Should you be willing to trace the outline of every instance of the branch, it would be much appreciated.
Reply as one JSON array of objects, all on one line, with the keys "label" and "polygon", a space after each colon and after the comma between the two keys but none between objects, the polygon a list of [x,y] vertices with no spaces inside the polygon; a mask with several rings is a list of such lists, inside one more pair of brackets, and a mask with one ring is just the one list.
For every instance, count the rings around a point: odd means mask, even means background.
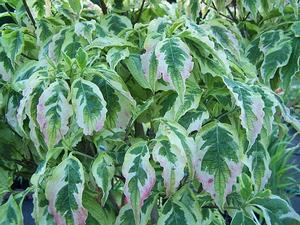
[{"label": "branch", "polygon": [[146,0],[143,0],[141,6],[139,10],[139,13],[137,18],[135,22],[136,23],[139,21],[144,7],[145,1]]},{"label": "branch", "polygon": [[36,24],[31,12],[27,4],[26,0],[22,0],[23,4],[28,15],[35,29],[36,29]]},{"label": "branch", "polygon": [[99,5],[104,15],[107,14],[107,7],[104,1],[103,0],[99,0]]}]

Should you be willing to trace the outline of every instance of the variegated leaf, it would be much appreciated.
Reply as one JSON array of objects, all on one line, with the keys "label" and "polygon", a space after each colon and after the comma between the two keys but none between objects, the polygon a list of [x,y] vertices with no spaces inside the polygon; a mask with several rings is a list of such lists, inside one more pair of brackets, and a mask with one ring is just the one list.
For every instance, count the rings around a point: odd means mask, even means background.
[{"label": "variegated leaf", "polygon": [[149,196],[152,189],[155,183],[156,178],[154,169],[151,165],[149,161],[150,156],[148,147],[146,141],[140,141],[129,148],[126,152],[122,168],[122,173],[126,180],[125,182],[124,193],[133,210],[134,218],[136,224],[140,224],[141,217],[140,219],[141,208],[143,205],[145,199]]},{"label": "variegated leaf", "polygon": [[269,49],[265,54],[264,60],[261,67],[261,73],[262,77],[266,83],[270,83],[269,82],[274,76],[278,68],[285,66],[288,62],[291,54],[292,52],[291,42],[288,40],[281,40],[281,42],[276,45],[272,48]]},{"label": "variegated leaf", "polygon": [[257,93],[250,89],[250,87],[237,81],[232,80],[224,77],[224,81],[227,87],[230,91],[235,100],[235,104],[240,108],[241,112],[240,117],[242,126],[246,131],[247,138],[248,142],[248,150],[253,145],[258,135],[261,131],[263,122],[264,114],[263,107],[264,109],[264,103],[261,96]]},{"label": "variegated leaf", "polygon": [[291,42],[292,52],[288,62],[286,65],[280,68],[280,77],[282,82],[282,86],[286,92],[289,90],[290,84],[293,78],[300,70],[300,52],[297,50],[300,49],[300,37],[296,37],[291,40]]},{"label": "variegated leaf", "polygon": [[6,203],[0,206],[0,224],[7,225],[23,225],[23,219],[22,212],[20,207],[15,200],[13,196],[14,195],[11,195]]},{"label": "variegated leaf", "polygon": [[130,54],[130,55],[125,61],[127,67],[131,74],[137,82],[141,87],[150,89],[150,85],[147,79],[145,78],[147,78],[141,69],[142,68],[142,64],[140,55],[138,54]]},{"label": "variegated leaf", "polygon": [[256,223],[249,217],[242,212],[237,212],[234,216],[230,224],[231,225],[257,225],[257,223]]},{"label": "variegated leaf", "polygon": [[260,51],[264,53],[265,54],[271,49],[275,47],[284,37],[283,30],[272,30],[262,33],[259,39],[259,47]]},{"label": "variegated leaf", "polygon": [[83,133],[86,135],[91,135],[95,131],[101,130],[104,124],[106,116],[107,109],[106,108],[106,103],[98,86],[91,82],[83,79],[79,78],[73,81],[71,88],[72,96],[72,101],[76,117],[77,123],[79,127],[83,128]]},{"label": "variegated leaf", "polygon": [[257,197],[259,198],[255,198],[249,203],[252,205],[258,208],[262,211],[263,217],[267,225],[272,225],[276,224],[281,225],[287,224],[292,225],[296,225],[300,224],[300,216],[294,210],[286,201],[275,195],[271,195],[271,196],[263,198]]},{"label": "variegated leaf", "polygon": [[136,103],[128,89],[126,85],[120,76],[113,70],[103,66],[99,66],[97,67],[92,69],[91,72],[92,75],[97,75],[104,79],[107,83],[109,85],[115,90],[127,99],[128,99],[130,103],[134,106],[136,105]]},{"label": "variegated leaf", "polygon": [[276,105],[277,106],[278,106],[282,114],[283,119],[288,123],[290,123],[300,134],[300,121],[292,115],[291,116],[290,110],[284,103],[282,99],[277,95],[273,93],[274,99],[275,97]]},{"label": "variegated leaf", "polygon": [[86,209],[82,206],[82,197],[84,185],[84,173],[82,165],[78,159],[72,156],[70,156],[64,160],[56,167],[54,169],[51,176],[47,182],[45,191],[47,199],[49,203],[49,212],[52,214],[57,225],[84,225],[87,217],[87,213]]},{"label": "variegated leaf", "polygon": [[37,121],[40,125],[40,129],[43,134],[45,141],[49,148],[51,148],[61,140],[67,132],[69,128],[68,126],[69,120],[72,114],[72,108],[69,102],[70,94],[70,90],[68,85],[65,81],[61,80],[57,80],[47,87],[39,98],[39,102],[37,106]]},{"label": "variegated leaf", "polygon": [[100,187],[102,191],[102,196],[101,203],[103,207],[107,199],[109,192],[111,188],[111,184],[113,176],[114,176],[115,168],[113,160],[109,155],[104,152],[101,152],[97,157],[93,163],[92,168],[92,173],[99,188]]},{"label": "variegated leaf", "polygon": [[184,102],[181,102],[181,101],[180,97],[178,97],[170,110],[166,113],[164,117],[168,119],[178,121],[184,114],[190,110],[198,108],[200,102],[201,94],[202,96],[202,91],[197,84],[193,81],[187,81],[186,84],[186,91],[184,97]]},{"label": "variegated leaf", "polygon": [[[115,225],[134,225],[135,223],[134,219],[134,215],[131,207],[130,204],[127,204],[122,207],[116,220]],[[140,225],[147,225],[150,218],[153,207],[155,204],[157,199],[157,195],[152,194],[148,199],[146,199],[141,209],[141,220],[139,224]]]},{"label": "variegated leaf", "polygon": [[189,209],[183,204],[179,201],[174,199],[169,199],[164,205],[157,223],[157,225],[195,225],[196,223],[194,218]]},{"label": "variegated leaf", "polygon": [[115,69],[116,65],[122,60],[123,60],[128,57],[130,53],[129,52],[128,48],[121,48],[113,47],[107,52],[106,59],[112,69]]},{"label": "variegated leaf", "polygon": [[121,32],[123,30],[127,28],[132,28],[132,26],[131,22],[127,17],[116,14],[110,14],[108,15],[102,19],[101,24],[104,27],[110,32],[114,33],[112,34],[117,34]]},{"label": "variegated leaf", "polygon": [[194,64],[190,55],[190,51],[187,45],[177,37],[172,37],[170,38],[166,38],[158,43],[156,47],[155,52],[158,62],[158,73],[163,76],[163,80],[170,84],[172,88],[174,88],[182,100],[184,96],[185,90],[185,80],[189,77],[192,70]]},{"label": "variegated leaf", "polygon": [[269,135],[272,133],[272,126],[274,119],[274,115],[276,111],[276,99],[275,101],[274,96],[271,92],[273,91],[271,89],[261,86],[255,86],[253,87],[256,92],[260,94],[264,103],[264,106],[263,110],[264,112],[263,127],[266,131],[266,134]]},{"label": "variegated leaf", "polygon": [[[182,161],[181,163],[186,161],[187,159],[187,164],[189,171],[189,176],[192,178],[194,175],[195,158],[194,155],[196,151],[196,147],[194,139],[191,137],[189,137],[187,131],[181,125],[176,122],[170,120],[166,120],[162,119],[159,126],[156,136],[157,139],[161,137],[169,139],[168,140],[170,144],[171,142],[171,147],[176,146],[175,148],[177,148],[176,152],[180,152],[183,158],[185,154],[186,160]],[[178,176],[176,183],[180,181],[183,177],[183,171],[180,172]],[[185,169],[183,165],[181,165],[181,169]]]},{"label": "variegated leaf", "polygon": [[22,31],[21,30],[9,31],[7,30],[2,32],[2,36],[1,43],[3,48],[11,62],[11,64],[15,64],[17,56],[18,56],[22,53],[24,46],[24,35]]},{"label": "variegated leaf", "polygon": [[7,122],[13,129],[16,132],[21,136],[24,136],[25,132],[24,133],[23,127],[19,126],[21,125],[18,120],[18,116],[17,111],[18,107],[21,103],[21,96],[18,94],[12,94],[9,98],[7,104],[6,112],[5,116],[7,120]]},{"label": "variegated leaf", "polygon": [[260,3],[260,1],[256,0],[243,0],[244,6],[247,10],[251,12],[252,16],[256,19],[259,5]]},{"label": "variegated leaf", "polygon": [[207,110],[202,106],[200,106],[196,109],[193,109],[185,113],[178,121],[178,123],[184,127],[187,131],[189,133],[194,132],[192,131],[197,131],[202,127],[202,123],[209,118],[209,114]]},{"label": "variegated leaf", "polygon": [[9,81],[13,78],[12,77],[14,70],[12,62],[10,60],[4,51],[1,48],[0,55],[0,77],[5,81]]},{"label": "variegated leaf", "polygon": [[164,184],[166,191],[167,196],[174,194],[176,190],[184,176],[184,170],[187,163],[187,158],[186,154],[183,149],[169,141],[167,137],[160,137],[153,149],[152,155],[154,161],[159,162],[162,167],[163,167],[163,171],[162,176],[164,180]]},{"label": "variegated leaf", "polygon": [[155,86],[157,79],[158,75],[159,76],[157,68],[158,64],[158,62],[155,55],[155,48],[158,42],[162,39],[162,35],[158,33],[148,33],[148,34],[144,43],[144,45],[145,53],[141,55],[140,56],[143,71],[145,76],[148,81],[152,91],[155,91]]},{"label": "variegated leaf", "polygon": [[85,21],[77,22],[75,25],[75,29],[74,31],[76,34],[77,35],[84,38],[85,39],[90,43],[92,42],[93,37],[92,35],[93,33],[96,29],[96,22],[95,20],[91,20],[89,21]]},{"label": "variegated leaf", "polygon": [[293,32],[295,36],[296,37],[300,37],[300,21],[295,21],[291,27],[291,29]]},{"label": "variegated leaf", "polygon": [[236,183],[236,179],[240,174],[242,170],[242,165],[240,161],[238,140],[234,137],[231,126],[217,122],[213,122],[203,126],[196,138],[197,147],[196,164],[196,175],[205,190],[210,193],[211,196],[219,207],[222,209],[227,195],[232,192],[232,186]]},{"label": "variegated leaf", "polygon": [[262,143],[258,140],[256,140],[256,141],[252,147],[246,152],[247,158],[245,164],[246,164],[250,171],[252,180],[255,185],[255,190],[258,192],[263,190],[269,179],[271,175],[271,170],[269,169],[270,159],[269,153]]}]

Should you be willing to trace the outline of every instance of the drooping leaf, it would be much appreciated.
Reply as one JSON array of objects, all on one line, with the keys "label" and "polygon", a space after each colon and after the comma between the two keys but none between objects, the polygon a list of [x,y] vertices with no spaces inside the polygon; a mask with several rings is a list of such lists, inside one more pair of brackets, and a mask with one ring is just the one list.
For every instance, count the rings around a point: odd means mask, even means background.
[{"label": "drooping leaf", "polygon": [[183,204],[177,200],[170,199],[164,205],[157,223],[157,225],[195,225],[196,223],[189,209]]},{"label": "drooping leaf", "polygon": [[2,52],[1,50],[0,55],[0,77],[5,81],[10,81],[12,79],[12,75],[14,71],[13,65],[9,58],[8,57],[3,50]]},{"label": "drooping leaf", "polygon": [[99,154],[93,163],[92,168],[92,173],[99,188],[100,187],[102,191],[102,196],[101,203],[103,207],[107,199],[109,192],[111,188],[111,182],[114,175],[115,170],[115,166],[114,165],[113,160],[110,156],[103,152],[101,153],[99,153]]},{"label": "drooping leaf", "polygon": [[6,203],[0,206],[0,224],[3,225],[23,225],[23,219],[22,212],[20,207],[16,202],[13,196],[14,195],[11,195]]},{"label": "drooping leaf", "polygon": [[68,85],[65,81],[61,80],[57,80],[47,87],[39,98],[39,102],[37,106],[37,122],[39,123],[41,131],[49,148],[53,147],[56,144],[62,139],[69,129],[68,124],[69,119],[72,114],[72,108],[69,102],[70,94],[70,90]]},{"label": "drooping leaf", "polygon": [[240,117],[241,123],[243,127],[246,131],[247,137],[248,143],[249,141],[248,148],[252,146],[256,139],[262,128],[264,113],[263,109],[264,107],[264,103],[261,96],[246,85],[236,81],[226,78],[223,79],[227,87],[230,91],[235,100],[235,104],[240,108],[241,112]]},{"label": "drooping leaf", "polygon": [[3,48],[11,62],[11,64],[15,64],[17,56],[18,56],[22,53],[24,46],[24,35],[22,31],[20,30],[17,30],[13,31],[4,31],[2,32],[2,36],[1,43]]},{"label": "drooping leaf", "polygon": [[51,176],[47,182],[45,191],[47,199],[49,203],[49,211],[53,216],[55,220],[56,224],[61,225],[67,224],[74,225],[84,225],[87,217],[87,213],[86,209],[82,206],[82,197],[84,185],[84,174],[82,165],[78,159],[73,156],[70,156],[64,160],[56,167],[54,169]]},{"label": "drooping leaf", "polygon": [[145,53],[141,55],[140,56],[142,67],[144,74],[144,75],[148,81],[152,91],[155,91],[156,82],[159,75],[157,70],[158,62],[155,55],[155,49],[158,42],[162,39],[162,35],[158,33],[154,33],[150,32],[147,36],[145,41],[144,44]]},{"label": "drooping leaf", "polygon": [[203,126],[196,138],[197,146],[196,171],[196,175],[205,190],[210,193],[211,196],[219,207],[223,207],[227,195],[232,192],[232,187],[236,182],[236,178],[240,175],[242,168],[239,156],[239,149],[238,140],[233,136],[232,128],[228,125],[217,122],[213,122]]},{"label": "drooping leaf", "polygon": [[272,225],[277,224],[282,225],[287,224],[292,225],[296,225],[300,223],[300,217],[294,210],[286,201],[275,195],[270,195],[269,197],[261,198],[262,197],[255,198],[249,203],[257,207],[262,211],[263,217],[267,225]]},{"label": "drooping leaf", "polygon": [[298,21],[296,21],[292,24],[291,29],[293,32],[295,36],[296,37],[300,37],[300,22]]},{"label": "drooping leaf", "polygon": [[104,124],[106,116],[107,109],[106,108],[106,103],[98,86],[91,82],[83,79],[79,78],[73,81],[71,88],[72,96],[72,101],[76,118],[77,123],[79,127],[83,128],[83,133],[86,135],[91,135],[95,131],[101,130]]},{"label": "drooping leaf", "polygon": [[260,94],[264,103],[264,107],[263,110],[264,112],[263,127],[266,131],[266,134],[269,135],[272,133],[273,123],[274,119],[274,115],[276,111],[276,100],[275,100],[273,95],[271,92],[271,90],[265,87],[261,86],[255,86],[253,87],[256,92]]},{"label": "drooping leaf", "polygon": [[291,44],[292,52],[290,57],[286,65],[280,68],[280,77],[282,82],[282,86],[286,92],[288,92],[290,84],[293,78],[300,70],[300,54],[298,50],[300,47],[300,37],[296,37],[292,39]]},{"label": "drooping leaf", "polygon": [[252,178],[254,185],[255,183],[255,190],[258,192],[263,190],[269,179],[271,175],[271,171],[269,168],[270,160],[270,156],[268,152],[262,143],[258,140],[256,140],[256,141],[253,145],[250,150],[248,150],[246,154],[247,156],[246,164],[251,174],[251,180]]},{"label": "drooping leaf", "polygon": [[158,62],[158,70],[159,74],[163,76],[163,80],[170,84],[172,88],[176,91],[182,100],[185,92],[185,80],[189,77],[191,72],[193,68],[193,63],[192,58],[190,55],[190,51],[186,44],[177,37],[173,37],[171,38],[167,38],[159,42],[156,47],[155,52]]},{"label": "drooping leaf", "polygon": [[[195,160],[194,156],[196,149],[195,140],[191,137],[189,137],[187,131],[181,125],[176,122],[169,120],[162,119],[159,126],[158,130],[156,134],[156,139],[162,137],[167,139],[171,145],[171,148],[177,148],[170,151],[175,151],[180,154],[183,158],[176,162],[172,158],[175,153],[169,154],[171,155],[165,156],[170,160],[169,162],[172,167],[176,164],[176,166],[179,162],[180,166],[178,169],[182,170],[177,175],[176,181],[173,185],[171,182],[172,186],[167,186],[168,190],[171,187],[174,191],[182,178],[184,174],[184,167],[183,163],[187,162],[189,173],[190,178],[194,177],[194,172]],[[162,164],[162,162],[165,157],[160,158],[163,156],[164,149],[161,149],[162,153],[157,160]],[[172,176],[170,178],[167,169],[166,172],[166,177],[164,177],[169,184],[168,180],[173,179]],[[168,148],[165,144],[164,148]],[[170,180],[173,182],[175,181]]]},{"label": "drooping leaf", "polygon": [[99,66],[91,70],[91,73],[94,75],[98,75],[106,81],[108,85],[109,85],[115,90],[122,95],[127,99],[128,99],[130,103],[134,106],[136,105],[136,103],[128,89],[126,85],[120,76],[113,70],[103,66]]},{"label": "drooping leaf", "polygon": [[158,162],[163,167],[163,171],[162,176],[164,180],[164,184],[166,191],[167,196],[174,194],[184,176],[184,170],[187,163],[187,159],[186,154],[183,149],[174,144],[167,139],[167,137],[160,137],[159,142],[158,140],[155,146],[154,146],[152,154],[154,161]]},{"label": "drooping leaf", "polygon": [[265,54],[264,60],[261,67],[261,74],[263,79],[267,84],[273,78],[277,69],[284,66],[288,63],[290,56],[292,52],[291,43],[289,40],[285,41],[282,40],[281,42],[272,48],[269,49]]},{"label": "drooping leaf", "polygon": [[[134,225],[135,223],[134,219],[134,215],[131,207],[130,204],[127,204],[122,207],[116,220],[115,225]],[[146,199],[141,209],[141,220],[139,224],[140,225],[147,225],[150,218],[153,207],[155,204],[157,199],[157,195],[152,195],[147,199]]]},{"label": "drooping leaf", "polygon": [[125,155],[124,162],[122,168],[122,173],[126,180],[125,182],[124,193],[133,210],[134,218],[136,224],[140,223],[140,219],[141,208],[143,205],[145,199],[149,196],[152,189],[155,183],[155,171],[151,165],[149,161],[150,156],[148,147],[146,141],[140,141],[132,146],[128,149]]},{"label": "drooping leaf", "polygon": [[150,89],[150,85],[148,81],[147,80],[145,75],[141,69],[142,68],[142,64],[141,60],[140,55],[136,54],[130,54],[130,55],[125,61],[126,64],[128,69],[134,78],[141,87]]},{"label": "drooping leaf", "polygon": [[237,212],[234,216],[230,224],[231,225],[256,225],[256,223],[250,218],[242,212]]}]

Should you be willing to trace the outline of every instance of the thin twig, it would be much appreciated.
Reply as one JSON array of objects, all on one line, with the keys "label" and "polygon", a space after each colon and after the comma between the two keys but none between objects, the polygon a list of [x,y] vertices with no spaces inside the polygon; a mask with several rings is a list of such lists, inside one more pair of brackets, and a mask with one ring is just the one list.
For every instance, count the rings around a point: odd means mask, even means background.
[{"label": "thin twig", "polygon": [[145,1],[146,0],[143,0],[141,6],[139,10],[139,13],[137,18],[135,22],[136,23],[139,21],[144,7]]},{"label": "thin twig", "polygon": [[227,5],[226,8],[231,17],[233,21],[236,21],[236,19],[234,15],[232,13],[229,7]]},{"label": "thin twig", "polygon": [[104,1],[103,0],[99,0],[99,5],[104,15],[107,14],[107,7]]},{"label": "thin twig", "polygon": [[23,4],[28,15],[35,29],[36,29],[36,24],[31,12],[27,4],[26,0],[22,0]]}]

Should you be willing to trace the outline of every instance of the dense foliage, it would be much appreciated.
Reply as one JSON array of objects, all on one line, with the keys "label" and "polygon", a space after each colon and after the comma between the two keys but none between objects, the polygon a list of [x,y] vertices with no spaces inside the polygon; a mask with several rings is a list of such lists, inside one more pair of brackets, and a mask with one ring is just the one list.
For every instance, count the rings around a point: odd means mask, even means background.
[{"label": "dense foliage", "polygon": [[88,0],[0,0],[0,4],[7,9],[0,17],[10,17],[12,22],[1,25],[0,50],[0,194],[2,199],[5,193],[12,191],[10,187],[15,176],[30,179],[31,185],[27,190],[13,193],[0,207],[0,224],[22,224],[21,204],[28,193],[33,193],[34,207],[33,216],[37,224],[79,225],[148,224],[191,225],[195,224],[300,225],[300,217],[287,202],[265,187],[274,185],[274,181],[268,184],[273,168],[277,168],[269,153],[281,154],[275,150],[268,151],[278,139],[286,136],[288,123],[300,133],[300,122],[292,116],[284,103],[292,80],[297,77],[300,69],[300,21],[298,17],[298,4],[296,0],[180,1],[172,4],[166,1],[100,0],[98,5]]}]

